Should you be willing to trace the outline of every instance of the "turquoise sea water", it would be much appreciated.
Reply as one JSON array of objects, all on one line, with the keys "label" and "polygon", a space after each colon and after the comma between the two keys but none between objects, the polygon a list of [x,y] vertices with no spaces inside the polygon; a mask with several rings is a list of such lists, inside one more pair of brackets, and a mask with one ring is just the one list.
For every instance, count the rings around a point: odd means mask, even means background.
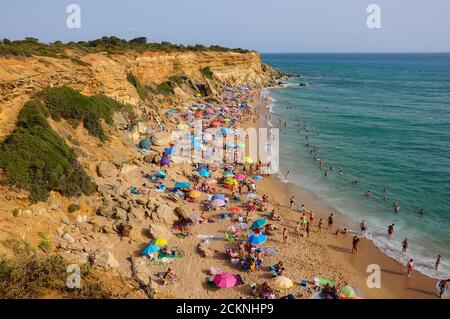
[{"label": "turquoise sea water", "polygon": [[[351,229],[358,230],[359,221],[365,219],[368,223],[369,238],[388,255],[404,263],[410,258],[415,258],[416,269],[433,277],[450,277],[450,54],[262,54],[262,60],[271,66],[288,73],[302,74],[303,78],[291,78],[287,87],[270,89],[273,115],[272,124],[278,125],[278,117],[287,122],[287,128],[280,133],[280,165],[282,172],[291,171],[290,181],[315,193],[343,215],[355,222]],[[314,146],[320,150],[318,155],[328,170],[331,165],[335,168],[327,178],[319,167],[319,162],[311,152]],[[386,228],[391,223],[395,223],[395,235],[390,241],[386,237]],[[438,254],[442,254],[443,260],[439,272],[434,272],[434,263]],[[409,242],[409,250],[404,256],[401,252],[401,243],[406,237]],[[392,202],[397,202],[401,207],[400,213],[393,213]],[[370,200],[361,194],[368,190],[373,194]],[[306,81],[310,85],[302,88],[298,84]],[[297,114],[301,120],[301,126],[297,127]],[[352,185],[351,181],[357,179],[357,186]],[[386,201],[382,192],[386,186]]]}]

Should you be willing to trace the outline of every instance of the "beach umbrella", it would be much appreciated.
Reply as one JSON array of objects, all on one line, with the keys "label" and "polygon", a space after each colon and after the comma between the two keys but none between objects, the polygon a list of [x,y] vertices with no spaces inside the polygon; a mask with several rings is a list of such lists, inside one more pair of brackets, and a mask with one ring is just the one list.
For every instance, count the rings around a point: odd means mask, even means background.
[{"label": "beach umbrella", "polygon": [[155,252],[160,250],[161,247],[157,245],[152,244],[144,248],[141,253],[141,256],[148,255]]},{"label": "beach umbrella", "polygon": [[241,181],[245,179],[246,177],[246,175],[241,173],[237,173],[239,174],[235,174],[234,177],[236,180]]},{"label": "beach umbrella", "polygon": [[152,240],[151,245],[155,245],[161,247],[165,246],[167,244],[167,240],[165,239],[160,238]]},{"label": "beach umbrella", "polygon": [[163,166],[170,165],[170,158],[167,156],[163,156],[160,161],[160,165]]},{"label": "beach umbrella", "polygon": [[257,180],[261,180],[264,178],[262,176],[258,175],[257,175],[253,177],[253,179],[259,181]]},{"label": "beach umbrella", "polygon": [[213,121],[211,124],[211,126],[218,127],[222,124],[218,121]]},{"label": "beach umbrella", "polygon": [[188,188],[190,187],[190,183],[188,182],[176,182],[174,186],[174,189],[179,189]]},{"label": "beach umbrella", "polygon": [[357,298],[361,296],[361,294],[358,289],[355,288],[351,286],[347,285],[348,286],[344,286],[341,290],[340,298],[343,299],[353,299]]},{"label": "beach umbrella", "polygon": [[209,142],[207,141],[211,141],[213,140],[213,136],[209,133],[205,133],[203,136],[203,140]]},{"label": "beach umbrella", "polygon": [[265,218],[261,218],[252,223],[251,228],[253,229],[262,227],[267,221]]},{"label": "beach umbrella", "polygon": [[189,192],[189,197],[193,198],[197,198],[201,197],[202,194],[203,193],[197,190],[191,190],[193,191]]},{"label": "beach umbrella", "polygon": [[225,183],[225,184],[232,185],[237,185],[238,183],[238,181],[237,180],[233,178],[230,178],[226,180]]},{"label": "beach umbrella", "polygon": [[237,279],[235,275],[227,273],[222,273],[216,275],[213,280],[217,287],[222,288],[230,288],[235,286],[237,282]]},{"label": "beach umbrella", "polygon": [[247,164],[252,164],[253,162],[253,161],[249,156],[245,156],[244,158],[244,162]]},{"label": "beach umbrella", "polygon": [[324,286],[328,284],[328,285],[333,286],[335,286],[335,282],[330,280],[319,277],[315,277],[314,280],[314,282],[316,286],[320,285],[324,285]]},{"label": "beach umbrella", "polygon": [[213,200],[218,199],[225,200],[225,195],[223,194],[214,194],[211,199]]},{"label": "beach umbrella", "polygon": [[139,142],[139,147],[140,149],[149,150],[151,146],[151,141],[147,138],[143,139]]},{"label": "beach umbrella", "polygon": [[183,124],[180,124],[179,123],[178,128],[182,130],[187,129],[190,127],[186,124],[182,123]]},{"label": "beach umbrella", "polygon": [[209,171],[205,169],[201,169],[200,171],[199,169],[199,175],[203,177],[208,177],[210,176],[210,172]]},{"label": "beach umbrella", "polygon": [[242,208],[240,207],[232,207],[228,209],[230,212],[238,212],[242,211]]},{"label": "beach umbrella", "polygon": [[175,149],[174,147],[169,147],[171,148],[165,148],[165,151],[167,155],[172,155]]},{"label": "beach umbrella", "polygon": [[287,289],[292,287],[293,285],[293,281],[290,279],[284,276],[279,276],[273,279],[272,280],[272,284],[274,288],[283,289]]},{"label": "beach umbrella", "polygon": [[231,172],[226,172],[222,175],[225,177],[232,177],[235,175]]},{"label": "beach umbrella", "polygon": [[158,178],[164,178],[166,177],[166,173],[162,171],[159,171],[154,175]]},{"label": "beach umbrella", "polygon": [[221,199],[215,199],[210,202],[210,204],[211,206],[216,207],[221,207],[225,206],[225,201]]},{"label": "beach umbrella", "polygon": [[263,234],[259,234],[257,235],[253,233],[249,236],[248,241],[249,243],[254,244],[260,244],[264,243],[267,239],[267,236]]}]

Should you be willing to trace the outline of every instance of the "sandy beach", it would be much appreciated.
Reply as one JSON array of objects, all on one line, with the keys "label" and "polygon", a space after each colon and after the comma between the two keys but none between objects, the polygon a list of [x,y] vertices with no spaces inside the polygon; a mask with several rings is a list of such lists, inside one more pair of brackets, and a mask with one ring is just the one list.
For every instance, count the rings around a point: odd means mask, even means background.
[{"label": "sandy beach", "polygon": [[[335,281],[338,287],[349,285],[356,287],[361,291],[364,298],[436,298],[435,287],[436,281],[415,271],[408,279],[405,266],[386,256],[369,241],[364,239],[360,242],[358,255],[352,254],[352,234],[335,236],[337,227],[342,230],[345,225],[354,225],[335,213],[335,224],[331,230],[326,230],[326,219],[332,209],[311,193],[287,183],[281,182],[275,174],[256,183],[258,195],[268,194],[271,205],[283,219],[282,221],[268,221],[278,229],[263,246],[276,248],[279,252],[273,256],[265,256],[263,265],[260,270],[255,272],[243,271],[239,267],[232,264],[225,254],[226,247],[231,244],[223,240],[212,240],[207,244],[213,255],[204,258],[198,248],[197,234],[210,235],[224,234],[229,227],[236,224],[226,219],[192,226],[193,235],[183,239],[176,239],[174,244],[184,252],[184,258],[174,261],[170,266],[180,279],[167,286],[160,286],[157,291],[160,297],[193,298],[251,298],[249,283],[260,284],[273,278],[267,266],[282,260],[286,269],[285,275],[293,280],[295,284],[292,288],[277,293],[278,297],[290,292],[298,298],[309,298],[315,293],[311,287],[303,287],[298,284],[300,280],[312,281],[316,276]],[[290,196],[296,196],[296,207],[304,204],[307,210],[313,210],[316,217],[309,238],[295,235],[295,227],[300,218],[300,212],[288,208]],[[229,289],[219,289],[209,286],[206,280],[212,266],[223,272],[241,275],[245,284]],[[381,288],[368,289],[366,281],[369,274],[366,270],[369,264],[379,265],[381,270]],[[255,104],[259,105],[258,110],[259,115],[264,113],[265,108],[257,91]],[[249,215],[249,223],[261,217],[267,217],[265,213],[255,212]],[[247,121],[244,127],[264,125],[253,117],[252,121]],[[283,244],[282,231],[284,227],[288,228],[289,234],[288,242]],[[317,229],[317,221],[322,217],[325,223],[320,234]],[[164,271],[166,267],[154,267],[154,270]],[[193,212],[198,209],[194,204],[190,204]],[[220,189],[219,192],[230,194],[228,190]],[[231,206],[237,205],[231,202]]]}]

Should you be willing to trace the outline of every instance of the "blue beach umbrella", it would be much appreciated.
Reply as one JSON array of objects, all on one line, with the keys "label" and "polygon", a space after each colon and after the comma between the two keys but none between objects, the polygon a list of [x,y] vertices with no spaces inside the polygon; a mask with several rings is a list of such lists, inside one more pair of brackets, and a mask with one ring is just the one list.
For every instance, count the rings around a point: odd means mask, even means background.
[{"label": "blue beach umbrella", "polygon": [[212,200],[218,199],[225,200],[225,195],[223,194],[216,194],[212,196]]},{"label": "blue beach umbrella", "polygon": [[154,175],[158,178],[164,178],[166,177],[166,173],[162,171],[159,171]]},{"label": "blue beach umbrella", "polygon": [[141,256],[148,255],[155,252],[160,250],[160,247],[156,245],[150,245],[146,247],[142,250],[141,255]]},{"label": "blue beach umbrella", "polygon": [[248,241],[249,243],[254,244],[261,244],[265,242],[267,238],[267,236],[263,234],[256,235],[253,233],[249,236]]},{"label": "blue beach umbrella", "polygon": [[252,229],[259,228],[263,226],[267,221],[265,218],[261,218],[252,223],[251,228]]},{"label": "blue beach umbrella", "polygon": [[172,155],[175,149],[174,147],[169,147],[171,148],[165,148],[165,151],[167,155]]},{"label": "blue beach umbrella", "polygon": [[210,176],[210,172],[209,171],[205,169],[201,169],[200,171],[199,169],[199,175],[203,177],[208,177]]},{"label": "blue beach umbrella", "polygon": [[176,182],[174,186],[174,189],[179,189],[188,188],[190,187],[190,183],[188,182]]},{"label": "blue beach umbrella", "polygon": [[259,181],[257,180],[261,180],[264,178],[262,176],[258,175],[257,175],[253,177],[253,179]]}]

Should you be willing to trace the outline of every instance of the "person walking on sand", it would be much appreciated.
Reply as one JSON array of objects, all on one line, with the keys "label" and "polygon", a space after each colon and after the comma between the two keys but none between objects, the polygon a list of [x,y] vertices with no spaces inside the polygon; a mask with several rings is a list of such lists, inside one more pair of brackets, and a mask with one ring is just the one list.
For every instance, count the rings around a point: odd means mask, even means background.
[{"label": "person walking on sand", "polygon": [[402,253],[406,253],[408,246],[408,241],[406,237],[405,239],[402,243]]},{"label": "person walking on sand", "polygon": [[308,238],[309,237],[310,231],[310,222],[307,222],[306,225],[305,234]]},{"label": "person walking on sand", "polygon": [[410,277],[412,272],[413,272],[414,268],[414,263],[413,259],[410,259],[407,264],[407,277]]},{"label": "person walking on sand", "polygon": [[310,211],[309,216],[309,222],[311,225],[312,226],[314,225],[314,221],[315,217],[313,211]]},{"label": "person walking on sand", "polygon": [[367,222],[366,224],[365,220],[361,220],[363,221],[360,224],[361,236],[365,236],[366,231],[367,227]]},{"label": "person walking on sand", "polygon": [[360,240],[357,235],[355,235],[352,240],[352,253],[356,254],[357,256],[358,252],[358,244]]},{"label": "person walking on sand", "polygon": [[296,235],[299,236],[301,235],[301,223],[299,222],[297,222],[295,230],[296,231]]},{"label": "person walking on sand", "polygon": [[328,223],[328,229],[330,230],[332,227],[334,221],[333,218],[333,213],[331,213],[328,217],[327,221]]},{"label": "person walking on sand", "polygon": [[288,239],[288,229],[286,228],[284,228],[283,233],[283,243],[286,244]]},{"label": "person walking on sand", "polygon": [[292,196],[290,199],[290,209],[292,210],[294,209],[294,205],[296,201],[295,198],[295,196]]},{"label": "person walking on sand", "polygon": [[438,270],[441,260],[441,255],[438,255],[435,263],[435,271],[439,271]]},{"label": "person walking on sand", "polygon": [[387,237],[390,239],[392,236],[394,232],[394,224],[392,224],[388,226],[387,233]]},{"label": "person walking on sand", "polygon": [[441,280],[440,280],[438,284],[439,292],[439,296],[441,299],[446,290],[448,290],[448,284],[450,281],[450,279],[445,280],[445,279]]},{"label": "person walking on sand", "polygon": [[318,224],[318,232],[321,233],[322,228],[323,220],[324,219],[320,218]]}]

